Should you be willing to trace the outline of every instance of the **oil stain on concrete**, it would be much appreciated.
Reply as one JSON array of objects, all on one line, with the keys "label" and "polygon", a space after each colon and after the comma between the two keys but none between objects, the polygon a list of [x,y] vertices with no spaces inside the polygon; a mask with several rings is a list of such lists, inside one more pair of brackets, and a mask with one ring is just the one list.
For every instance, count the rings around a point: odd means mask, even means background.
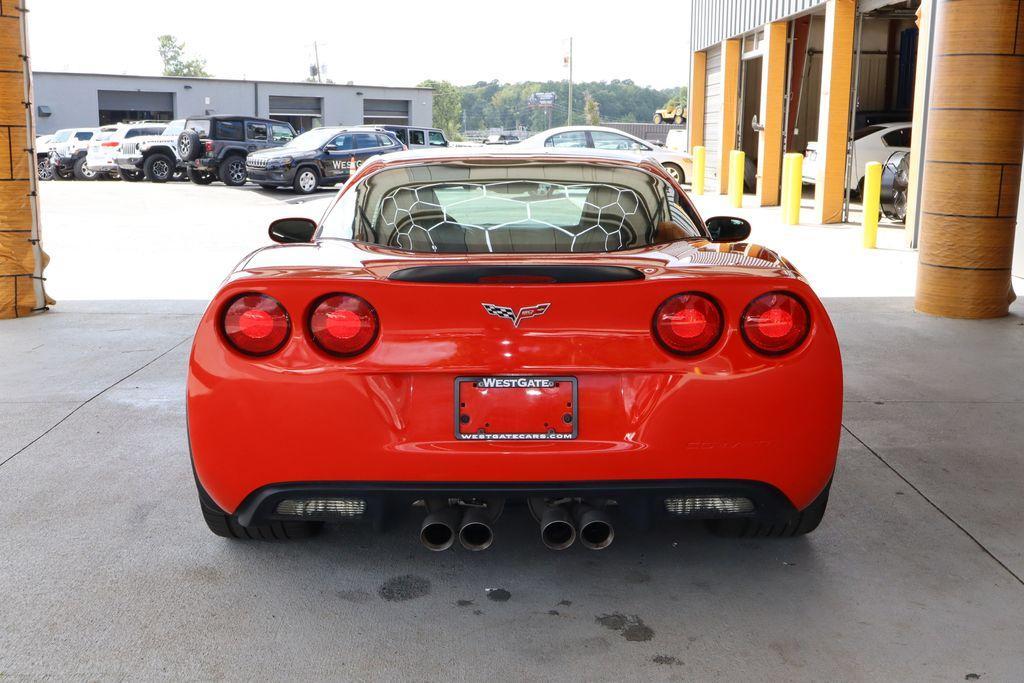
[{"label": "oil stain on concrete", "polygon": [[404,601],[419,598],[429,594],[431,589],[430,580],[414,575],[404,575],[390,578],[382,584],[378,590],[378,594],[384,601],[395,602]]},{"label": "oil stain on concrete", "polygon": [[627,616],[620,613],[599,615],[596,619],[597,623],[610,630],[617,631],[628,641],[638,642],[649,641],[654,637],[654,631],[649,627],[636,615]]},{"label": "oil stain on concrete", "polygon": [[487,589],[486,593],[489,600],[496,602],[506,602],[510,600],[511,594],[508,590],[500,588],[493,589]]}]

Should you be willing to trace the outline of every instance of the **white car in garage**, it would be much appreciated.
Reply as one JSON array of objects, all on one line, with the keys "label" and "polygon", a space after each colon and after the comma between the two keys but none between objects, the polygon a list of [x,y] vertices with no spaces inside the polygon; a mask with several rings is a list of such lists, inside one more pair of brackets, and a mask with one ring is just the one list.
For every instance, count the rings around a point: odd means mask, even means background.
[{"label": "white car in garage", "polygon": [[[899,123],[877,124],[867,126],[854,132],[853,154],[850,177],[848,179],[849,189],[858,194],[862,192],[865,166],[868,162],[875,161],[885,164],[892,153],[900,151],[910,151],[911,135],[911,122],[901,122]],[[817,166],[817,141],[808,142],[802,169],[803,183],[813,184],[816,182]]]},{"label": "white car in garage", "polygon": [[525,139],[519,143],[516,147],[548,147],[587,148],[599,150],[628,151],[640,152],[643,157],[656,159],[675,180],[680,183],[688,182],[692,174],[692,158],[688,152],[671,150],[656,146],[639,138],[614,128],[595,126],[566,126],[548,130]]}]

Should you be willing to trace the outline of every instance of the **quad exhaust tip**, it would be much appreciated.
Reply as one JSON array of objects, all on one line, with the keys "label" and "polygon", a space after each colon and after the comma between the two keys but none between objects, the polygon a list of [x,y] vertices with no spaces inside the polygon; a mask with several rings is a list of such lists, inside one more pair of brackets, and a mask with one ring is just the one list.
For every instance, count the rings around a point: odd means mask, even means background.
[{"label": "quad exhaust tip", "polygon": [[561,506],[550,506],[544,512],[540,522],[542,543],[551,550],[564,550],[570,547],[575,542],[577,535],[576,527],[569,513]]},{"label": "quad exhaust tip", "polygon": [[601,550],[610,546],[615,536],[614,528],[609,517],[605,511],[580,504],[573,509],[581,544],[585,547],[592,550]]},{"label": "quad exhaust tip", "polygon": [[493,544],[494,536],[489,517],[486,510],[482,508],[469,508],[462,517],[458,535],[461,546],[470,551],[480,551],[485,550]]},{"label": "quad exhaust tip", "polygon": [[456,508],[446,507],[427,515],[421,526],[420,539],[424,546],[430,550],[438,552],[449,549],[454,543],[457,530],[460,524],[460,513]]}]

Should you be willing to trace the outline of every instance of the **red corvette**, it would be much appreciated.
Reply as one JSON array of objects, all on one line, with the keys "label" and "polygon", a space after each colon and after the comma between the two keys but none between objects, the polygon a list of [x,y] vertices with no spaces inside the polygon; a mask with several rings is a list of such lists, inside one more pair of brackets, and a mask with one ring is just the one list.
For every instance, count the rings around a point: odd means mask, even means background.
[{"label": "red corvette", "polygon": [[369,160],[341,191],[318,224],[302,218],[276,221],[269,229],[275,244],[246,256],[213,299],[196,332],[188,376],[188,430],[202,513],[214,534],[237,538],[294,538],[314,532],[322,523],[362,518],[381,525],[391,514],[412,508],[422,510],[421,542],[429,548],[487,548],[500,514],[533,514],[547,547],[608,547],[620,518],[641,529],[667,519],[704,519],[717,534],[789,536],[811,532],[823,517],[836,459],[841,419],[842,371],[838,344],[826,311],[794,266],[772,251],[744,243],[751,226],[735,217],[702,220],[680,187],[653,161],[559,150],[401,153]]}]

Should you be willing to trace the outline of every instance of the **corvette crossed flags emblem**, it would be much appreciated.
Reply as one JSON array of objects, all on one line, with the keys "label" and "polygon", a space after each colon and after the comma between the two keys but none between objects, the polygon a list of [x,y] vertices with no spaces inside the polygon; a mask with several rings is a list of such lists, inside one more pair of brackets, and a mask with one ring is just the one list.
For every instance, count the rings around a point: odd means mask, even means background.
[{"label": "corvette crossed flags emblem", "polygon": [[524,320],[542,315],[547,311],[550,305],[549,303],[544,303],[520,308],[517,313],[513,308],[487,303],[481,303],[487,313],[491,315],[509,320],[513,323],[514,327],[518,328],[519,324]]}]

